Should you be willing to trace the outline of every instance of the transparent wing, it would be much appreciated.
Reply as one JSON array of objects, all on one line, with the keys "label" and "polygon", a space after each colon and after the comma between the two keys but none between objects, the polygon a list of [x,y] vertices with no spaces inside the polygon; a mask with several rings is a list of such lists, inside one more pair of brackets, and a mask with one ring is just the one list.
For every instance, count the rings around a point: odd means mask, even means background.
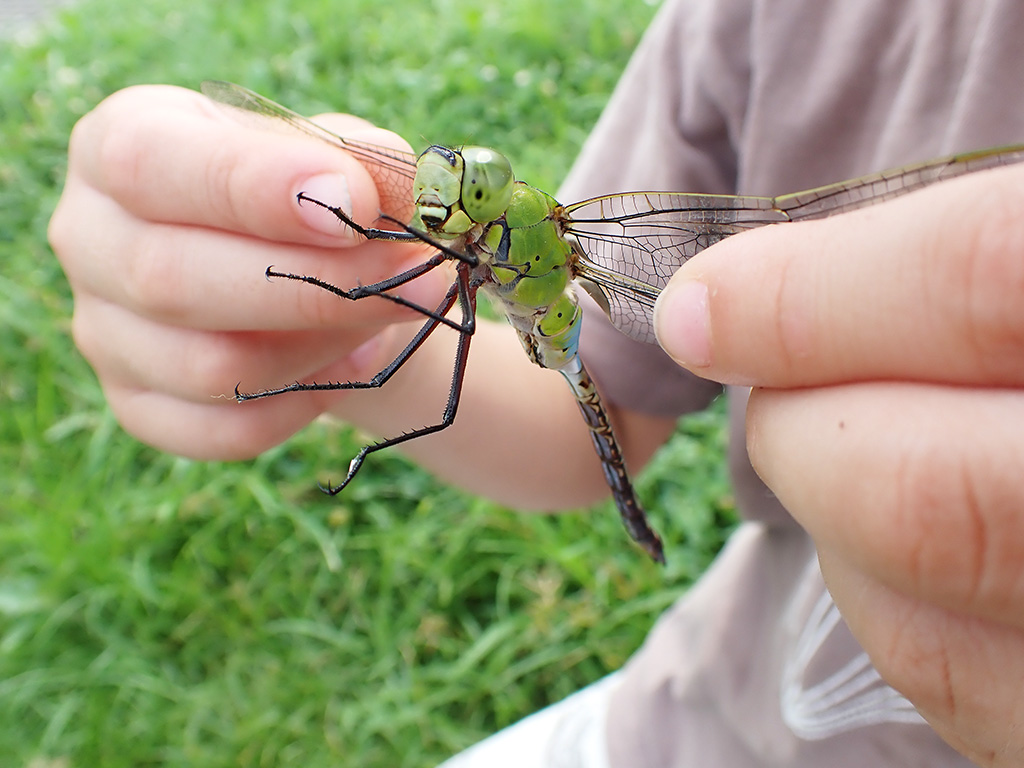
[{"label": "transparent wing", "polygon": [[776,208],[786,212],[791,220],[807,220],[825,217],[880,203],[936,183],[977,171],[1013,164],[1024,161],[1024,144],[969,152],[878,173],[805,191],[774,197]]},{"label": "transparent wing", "polygon": [[556,212],[566,233],[577,241],[576,273],[581,285],[602,305],[614,325],[632,338],[654,344],[653,303],[673,273],[694,254],[732,234],[767,224],[821,218],[872,205],[960,175],[1024,161],[1024,145],[967,153],[778,197],[733,196],[645,192],[602,196],[559,208]]},{"label": "transparent wing", "polygon": [[324,141],[348,152],[358,158],[368,170],[377,185],[382,211],[403,221],[408,216],[412,199],[411,182],[415,175],[417,156],[412,153],[341,137],[306,118],[244,87],[223,81],[204,81],[201,86],[202,93],[215,102],[234,108],[231,112],[241,122],[265,129],[301,133]]},{"label": "transparent wing", "polygon": [[756,226],[787,220],[786,214],[774,208],[772,198],[668,193],[632,193],[598,197],[565,207],[563,225],[578,245],[577,271],[583,286],[602,306],[615,326],[633,338],[650,343],[655,343],[652,319],[654,301],[671,276],[684,262],[700,251],[728,236]]}]

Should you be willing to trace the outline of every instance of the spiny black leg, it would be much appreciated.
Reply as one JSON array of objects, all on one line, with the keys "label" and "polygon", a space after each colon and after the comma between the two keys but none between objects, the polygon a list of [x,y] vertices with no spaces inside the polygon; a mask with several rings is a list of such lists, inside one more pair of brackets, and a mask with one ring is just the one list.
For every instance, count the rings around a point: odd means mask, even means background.
[{"label": "spiny black leg", "polygon": [[296,197],[299,204],[303,202],[309,202],[330,212],[343,223],[368,239],[373,240],[407,241],[409,242],[420,239],[416,233],[407,231],[395,231],[364,227],[356,222],[343,210],[339,207],[330,205],[314,198],[309,197],[303,192],[299,192]]},{"label": "spiny black leg", "polygon": [[337,494],[349,484],[358,472],[366,458],[371,453],[446,429],[454,422],[462,390],[470,345],[475,327],[476,293],[480,282],[470,282],[470,268],[466,265],[460,264],[458,274],[458,293],[462,311],[463,325],[471,330],[460,333],[455,360],[455,364],[447,403],[441,421],[434,425],[422,427],[364,447],[350,463],[347,475],[339,485],[321,486],[322,490],[332,496]]},{"label": "spiny black leg", "polygon": [[[457,322],[445,316],[438,314],[436,310],[432,311],[399,296],[374,290],[366,287],[367,295],[375,295],[399,305],[412,309],[420,314],[438,321],[439,323],[459,332],[473,333],[471,325],[464,322]],[[470,319],[475,322],[475,317]]]},{"label": "spiny black leg", "polygon": [[372,296],[378,297],[407,308],[427,317],[437,319],[440,323],[458,331],[463,330],[463,325],[452,320],[434,310],[429,309],[397,295],[385,293],[389,290],[407,283],[439,265],[445,261],[443,254],[435,254],[431,259],[394,277],[365,286],[361,286],[347,291],[316,277],[274,271],[272,266],[267,268],[266,277],[278,277],[307,283],[328,291],[343,298],[354,301]]},{"label": "spiny black leg", "polygon": [[[428,319],[396,358],[367,382],[345,382],[309,383],[295,382],[285,387],[252,393],[241,393],[236,385],[235,394],[236,401],[241,402],[274,396],[289,392],[305,391],[350,390],[379,388],[402,366],[444,319],[444,313],[448,312],[463,292],[460,284],[456,281],[448,290],[445,297],[435,311],[424,310],[428,315]],[[454,326],[461,333],[471,335],[474,331],[474,323],[466,323],[464,318],[463,324]]]},{"label": "spiny black leg", "polygon": [[424,262],[389,278],[368,285],[346,290],[313,276],[300,275],[275,271],[271,264],[264,273],[268,278],[275,277],[284,278],[311,284],[335,294],[342,298],[355,301],[370,295],[380,295],[380,292],[390,290],[410,282],[435,268],[446,261],[444,254],[436,253]]}]

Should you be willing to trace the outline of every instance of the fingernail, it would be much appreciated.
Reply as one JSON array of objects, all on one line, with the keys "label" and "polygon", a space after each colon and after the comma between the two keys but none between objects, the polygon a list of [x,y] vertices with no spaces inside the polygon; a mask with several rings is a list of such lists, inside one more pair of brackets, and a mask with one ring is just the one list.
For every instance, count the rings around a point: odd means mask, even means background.
[{"label": "fingernail", "polygon": [[655,306],[655,331],[660,344],[672,358],[681,364],[691,368],[703,368],[711,365],[711,329],[707,286],[702,281],[688,280],[678,285],[673,285],[662,293]]},{"label": "fingernail", "polygon": [[[347,180],[343,175],[335,173],[315,175],[301,183],[297,191],[303,193],[307,197],[333,207],[337,207],[347,213],[351,213],[352,205]],[[332,235],[352,236],[352,231],[330,211],[308,201],[300,201],[300,215],[308,226],[317,231]]]}]

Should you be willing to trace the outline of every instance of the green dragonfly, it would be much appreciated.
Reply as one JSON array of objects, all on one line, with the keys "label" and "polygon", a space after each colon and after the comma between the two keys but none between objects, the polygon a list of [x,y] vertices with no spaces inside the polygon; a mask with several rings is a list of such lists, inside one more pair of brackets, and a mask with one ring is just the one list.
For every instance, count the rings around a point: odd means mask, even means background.
[{"label": "green dragonfly", "polygon": [[[367,445],[353,458],[343,482],[323,488],[333,496],[352,481],[369,453],[448,428],[455,420],[475,322],[477,291],[482,289],[495,300],[517,332],[528,357],[541,367],[560,371],[574,393],[628,534],[655,560],[664,563],[663,546],[637,499],[606,410],[578,352],[582,315],[574,288],[579,286],[592,296],[618,329],[634,339],[654,344],[653,311],[655,300],[674,272],[693,255],[728,236],[762,225],[821,218],[869,206],[969,172],[1024,161],[1024,145],[966,153],[779,197],[643,192],[605,195],[562,206],[546,193],[515,179],[508,159],[490,148],[430,146],[419,155],[344,138],[241,86],[210,80],[202,85],[203,93],[245,120],[255,116],[265,126],[296,130],[345,150],[364,163],[379,189],[381,204],[380,226],[362,227],[340,208],[300,193],[297,201],[320,206],[367,239],[428,243],[436,252],[419,266],[372,284],[343,289],[314,277],[266,269],[267,276],[306,282],[353,302],[374,295],[414,309],[426,317],[422,326],[396,358],[368,382],[295,383],[272,390],[235,394],[239,402],[297,391],[374,388],[383,386],[440,324],[460,332],[448,399],[440,422]],[[455,263],[456,279],[436,308],[419,307],[390,292],[448,261]],[[457,302],[461,308],[460,322],[446,317]]]}]

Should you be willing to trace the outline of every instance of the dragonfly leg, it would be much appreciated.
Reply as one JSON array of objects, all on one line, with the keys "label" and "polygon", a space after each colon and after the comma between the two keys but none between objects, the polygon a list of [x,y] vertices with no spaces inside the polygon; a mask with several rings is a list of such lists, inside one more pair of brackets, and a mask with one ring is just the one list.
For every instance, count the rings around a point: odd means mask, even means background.
[{"label": "dragonfly leg", "polygon": [[378,295],[382,292],[408,283],[435,268],[445,261],[444,254],[438,253],[420,264],[396,275],[374,283],[346,290],[315,277],[274,271],[273,265],[267,268],[265,274],[268,278],[279,277],[309,283],[335,294],[344,299],[353,300],[363,298],[367,295]]},{"label": "dragonfly leg", "polygon": [[397,231],[368,227],[364,227],[356,222],[342,209],[308,196],[303,191],[295,195],[298,203],[309,202],[330,212],[343,223],[368,239],[375,240],[403,241],[410,242],[421,239],[417,233],[406,231]]},{"label": "dragonfly leg", "polygon": [[437,253],[426,261],[395,276],[370,284],[346,290],[313,276],[274,271],[273,266],[267,268],[265,275],[269,278],[284,278],[313,285],[347,300],[355,301],[371,296],[377,296],[413,310],[424,316],[438,319],[440,323],[456,330],[464,330],[461,325],[439,313],[398,296],[385,292],[410,282],[436,267],[446,260],[443,253]]},{"label": "dragonfly leg", "polygon": [[396,295],[386,293],[381,290],[368,286],[363,289],[366,295],[375,295],[399,305],[412,309],[420,314],[433,319],[439,323],[459,332],[472,334],[475,329],[475,317],[465,318],[461,321],[457,322],[441,314],[436,310],[430,310]]},{"label": "dragonfly leg", "polygon": [[[394,374],[422,344],[426,339],[445,319],[444,314],[449,311],[461,294],[460,284],[457,282],[452,284],[443,300],[434,311],[424,310],[429,319],[423,324],[404,349],[383,369],[366,382],[342,382],[308,383],[296,382],[281,388],[250,393],[242,393],[236,386],[235,395],[236,401],[241,402],[275,396],[288,392],[305,391],[348,390],[378,388],[391,378]],[[475,324],[464,320],[463,324],[456,324],[455,328],[464,334],[471,335],[475,329]]]},{"label": "dragonfly leg", "polygon": [[[457,284],[459,300],[463,317],[463,326],[469,329],[460,333],[448,398],[441,421],[435,424],[408,431],[398,436],[380,441],[363,447],[351,462],[346,477],[337,485],[328,484],[321,487],[324,492],[333,496],[345,488],[353,479],[363,464],[367,456],[377,451],[444,430],[454,422],[462,391],[467,364],[470,345],[475,327],[476,294],[480,283],[470,280],[470,269],[464,265],[460,265]],[[432,317],[423,327],[430,325],[431,329],[436,328],[437,323]],[[400,357],[408,358],[412,351],[407,347]]]}]

